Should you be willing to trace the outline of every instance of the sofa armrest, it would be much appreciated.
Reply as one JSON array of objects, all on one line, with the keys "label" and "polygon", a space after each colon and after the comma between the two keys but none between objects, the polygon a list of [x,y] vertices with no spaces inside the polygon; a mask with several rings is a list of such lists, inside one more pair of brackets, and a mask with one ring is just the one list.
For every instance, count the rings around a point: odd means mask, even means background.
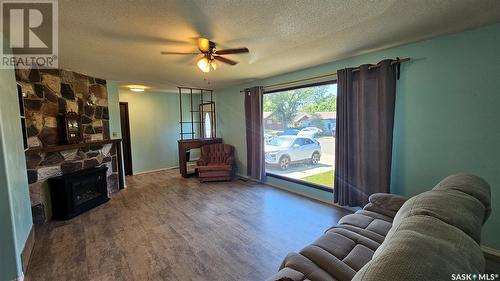
[{"label": "sofa armrest", "polygon": [[293,269],[286,267],[282,269],[277,273],[271,277],[265,280],[268,281],[302,281],[306,279],[305,275],[302,273]]},{"label": "sofa armrest", "polygon": [[207,166],[208,163],[203,159],[201,157],[197,162],[197,166]]},{"label": "sofa armrest", "polygon": [[374,193],[376,194],[372,194],[369,198],[369,202],[378,207],[381,208],[397,212],[400,209],[407,199],[405,197],[393,194],[383,193]]}]

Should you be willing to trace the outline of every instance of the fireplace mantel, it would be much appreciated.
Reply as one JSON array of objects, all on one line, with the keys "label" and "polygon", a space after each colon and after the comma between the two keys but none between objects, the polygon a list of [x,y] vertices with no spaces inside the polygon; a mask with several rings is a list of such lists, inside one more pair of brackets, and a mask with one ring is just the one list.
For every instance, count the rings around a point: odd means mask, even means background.
[{"label": "fireplace mantel", "polygon": [[53,146],[37,147],[33,147],[26,150],[25,153],[28,154],[46,153],[51,152],[57,152],[75,149],[92,146],[98,145],[102,145],[114,143],[118,143],[122,141],[121,139],[110,139],[112,140],[108,140],[94,141],[81,143],[64,145]]}]

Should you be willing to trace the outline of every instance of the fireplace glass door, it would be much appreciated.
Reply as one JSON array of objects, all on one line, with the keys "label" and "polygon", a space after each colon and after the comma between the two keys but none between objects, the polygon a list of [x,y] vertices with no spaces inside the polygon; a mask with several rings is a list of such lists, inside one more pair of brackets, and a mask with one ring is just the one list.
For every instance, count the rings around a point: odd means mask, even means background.
[{"label": "fireplace glass door", "polygon": [[72,182],[72,188],[73,194],[74,206],[77,207],[91,200],[99,197],[105,195],[100,192],[100,182],[102,182],[102,175],[97,175],[96,177],[82,178],[78,181]]}]

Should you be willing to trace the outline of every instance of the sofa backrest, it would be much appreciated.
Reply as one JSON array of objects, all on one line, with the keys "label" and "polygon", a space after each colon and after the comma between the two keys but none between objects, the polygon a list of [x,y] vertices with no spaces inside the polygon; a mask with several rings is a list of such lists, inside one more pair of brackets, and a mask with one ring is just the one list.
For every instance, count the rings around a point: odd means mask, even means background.
[{"label": "sofa backrest", "polygon": [[474,175],[462,174],[456,174],[446,178],[439,183],[431,190],[413,197],[405,202],[394,218],[393,225],[384,241],[374,254],[372,260],[368,263],[354,276],[353,280],[451,280],[452,274],[471,273],[483,273],[485,264],[483,253],[479,245],[481,227],[490,213],[490,187],[484,180]]},{"label": "sofa backrest", "polygon": [[232,145],[226,144],[211,144],[209,145],[205,145],[201,147],[201,159],[208,163],[227,164],[232,164],[233,159],[234,149]]}]

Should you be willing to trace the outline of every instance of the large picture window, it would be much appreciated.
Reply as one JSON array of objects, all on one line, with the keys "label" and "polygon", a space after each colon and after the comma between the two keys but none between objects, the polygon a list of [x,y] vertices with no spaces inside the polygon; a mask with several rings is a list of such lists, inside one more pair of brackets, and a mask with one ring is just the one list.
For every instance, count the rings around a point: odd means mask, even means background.
[{"label": "large picture window", "polygon": [[336,84],[332,82],[328,84],[307,86],[301,88],[267,93],[264,96],[264,106],[263,119],[264,128],[266,173],[269,175],[333,191],[333,182],[335,154],[336,112]]}]

